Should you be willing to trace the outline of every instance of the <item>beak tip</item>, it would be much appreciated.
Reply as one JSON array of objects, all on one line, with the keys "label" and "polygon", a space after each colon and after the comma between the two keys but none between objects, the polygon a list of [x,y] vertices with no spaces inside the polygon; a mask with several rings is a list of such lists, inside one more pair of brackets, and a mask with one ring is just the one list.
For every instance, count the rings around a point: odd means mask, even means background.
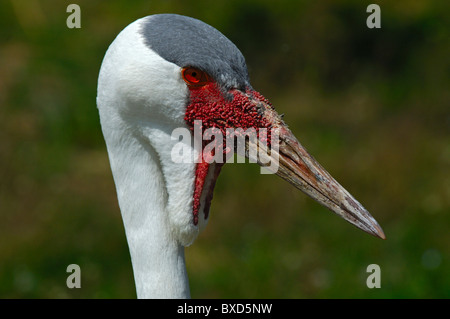
[{"label": "beak tip", "polygon": [[382,238],[380,239],[386,240],[386,237],[382,229],[380,228],[382,227],[378,227],[377,232],[378,230],[377,235],[377,237]]},{"label": "beak tip", "polygon": [[379,224],[375,222],[373,225],[373,228],[369,233],[374,236],[381,239],[386,240],[386,237],[383,230]]}]

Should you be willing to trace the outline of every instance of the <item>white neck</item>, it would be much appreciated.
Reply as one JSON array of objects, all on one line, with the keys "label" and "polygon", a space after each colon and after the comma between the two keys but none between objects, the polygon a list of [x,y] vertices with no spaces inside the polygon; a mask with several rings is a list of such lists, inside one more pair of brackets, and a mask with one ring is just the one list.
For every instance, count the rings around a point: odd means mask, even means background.
[{"label": "white neck", "polygon": [[137,294],[138,298],[189,298],[189,287],[184,258],[184,248],[174,236],[169,219],[169,213],[166,209],[168,194],[164,187],[165,181],[158,163],[156,151],[149,146],[131,136],[127,137],[122,132],[120,147],[118,143],[108,143],[117,146],[108,147],[112,170],[114,174],[120,206],[131,256],[136,285]]},{"label": "white neck", "polygon": [[164,60],[145,45],[139,31],[142,19],[131,24],[120,33],[109,48],[103,61],[99,76],[97,100],[102,128],[107,147],[132,260],[138,298],[189,298],[189,288],[184,257],[184,247],[192,243],[200,231],[206,224],[200,212],[198,225],[193,224],[193,198],[196,164],[192,162],[188,163],[174,163],[170,156],[173,146],[178,142],[170,138],[174,128],[187,127],[184,120],[185,107],[188,99],[188,90],[180,75],[181,68]]}]

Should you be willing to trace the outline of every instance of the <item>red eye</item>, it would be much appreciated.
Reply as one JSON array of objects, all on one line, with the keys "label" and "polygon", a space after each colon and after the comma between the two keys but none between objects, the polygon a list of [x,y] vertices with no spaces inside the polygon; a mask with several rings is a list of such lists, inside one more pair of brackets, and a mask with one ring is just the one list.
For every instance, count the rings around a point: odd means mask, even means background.
[{"label": "red eye", "polygon": [[182,69],[181,73],[182,73],[183,80],[190,86],[195,86],[197,87],[206,85],[208,81],[208,77],[206,73],[196,68],[191,67],[187,67]]}]

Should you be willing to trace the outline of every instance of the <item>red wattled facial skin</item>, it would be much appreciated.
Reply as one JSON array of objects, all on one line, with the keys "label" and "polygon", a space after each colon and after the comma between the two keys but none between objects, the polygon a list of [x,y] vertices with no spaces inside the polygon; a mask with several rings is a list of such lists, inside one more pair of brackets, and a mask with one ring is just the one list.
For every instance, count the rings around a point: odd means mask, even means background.
[{"label": "red wattled facial skin", "polygon": [[[241,128],[245,130],[249,128],[253,128],[257,130],[263,128],[270,129],[271,123],[263,117],[263,113],[258,104],[262,102],[269,106],[270,104],[262,95],[255,91],[248,89],[244,92],[234,89],[226,93],[230,96],[227,98],[217,84],[210,81],[207,85],[198,88],[196,87],[190,87],[190,102],[186,109],[185,120],[190,128],[193,129],[195,120],[202,120],[202,132],[209,128],[219,128],[225,139],[227,128]],[[270,142],[270,130],[268,130],[268,139]]]},{"label": "red wattled facial skin", "polygon": [[[201,120],[202,124],[201,128],[203,133],[207,128],[216,128],[221,131],[223,138],[223,147],[224,153],[231,151],[225,148],[226,128],[241,128],[245,131],[249,128],[255,128],[257,133],[260,128],[267,128],[267,142],[270,142],[270,129],[272,124],[263,116],[264,112],[259,104],[262,103],[271,108],[270,104],[262,95],[255,91],[248,89],[244,92],[234,89],[227,92],[227,97],[217,84],[213,82],[209,82],[205,85],[200,87],[192,86],[188,86],[190,91],[190,97],[184,118],[189,127],[193,130],[195,120]],[[214,179],[210,185],[208,190],[204,190],[204,186],[210,165],[201,159],[197,166],[194,190],[193,213],[193,221],[196,226],[198,222],[198,213],[200,209],[200,199],[203,191],[207,191],[205,206],[203,209],[206,219],[208,215],[214,185],[223,163],[217,163],[215,167]],[[203,148],[209,141],[203,141]]]}]

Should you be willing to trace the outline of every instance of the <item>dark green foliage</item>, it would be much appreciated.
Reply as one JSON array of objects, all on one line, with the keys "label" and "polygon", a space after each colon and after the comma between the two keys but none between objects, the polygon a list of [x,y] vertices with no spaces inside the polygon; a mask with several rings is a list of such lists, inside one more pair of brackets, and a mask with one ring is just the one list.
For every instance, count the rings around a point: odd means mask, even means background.
[{"label": "dark green foliage", "polygon": [[[135,19],[154,13],[171,12],[193,16],[218,28],[240,48],[247,60],[253,87],[268,97],[300,140],[321,164],[366,207],[385,229],[386,241],[373,238],[336,217],[276,176],[261,175],[256,164],[231,164],[224,167],[217,185],[208,226],[186,253],[192,297],[264,298],[450,298],[450,171],[450,121],[449,8],[446,1],[381,1],[382,29],[367,29],[366,2],[345,0],[327,1],[77,1],[82,11],[82,29],[68,29],[66,7],[70,1],[0,1],[0,298],[135,298],[131,264],[95,103],[98,71],[105,51],[118,32]],[[72,263],[80,264],[83,288],[70,290],[66,286],[66,266]],[[381,289],[368,289],[366,267],[373,263],[379,264],[382,272]]]}]

